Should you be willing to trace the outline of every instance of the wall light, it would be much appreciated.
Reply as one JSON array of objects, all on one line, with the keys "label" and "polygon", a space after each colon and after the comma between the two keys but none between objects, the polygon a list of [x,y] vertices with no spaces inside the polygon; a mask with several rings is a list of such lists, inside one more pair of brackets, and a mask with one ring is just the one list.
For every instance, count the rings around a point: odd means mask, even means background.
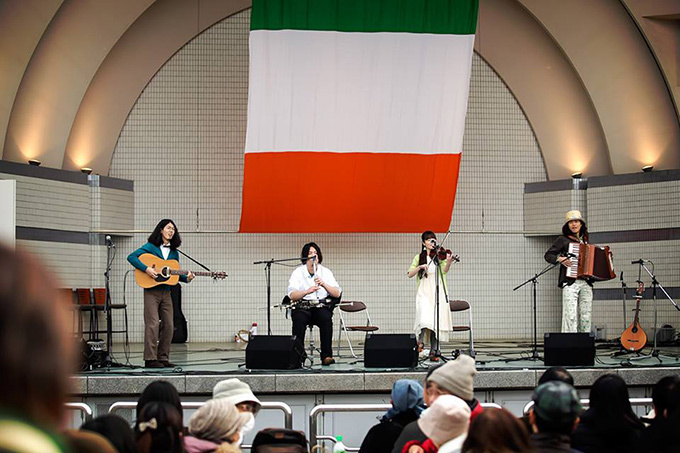
[{"label": "wall light", "polygon": [[83,173],[89,175],[92,173],[92,169],[88,167],[83,167],[79,170]]},{"label": "wall light", "polygon": [[574,179],[578,179],[582,178],[583,175],[582,172],[575,172],[571,174],[571,177]]},{"label": "wall light", "polygon": [[35,166],[39,166],[41,165],[41,161],[36,159],[29,159],[28,162],[30,165]]},{"label": "wall light", "polygon": [[643,166],[641,170],[644,172],[650,172],[652,171],[654,167],[651,165],[645,165],[647,166]]}]

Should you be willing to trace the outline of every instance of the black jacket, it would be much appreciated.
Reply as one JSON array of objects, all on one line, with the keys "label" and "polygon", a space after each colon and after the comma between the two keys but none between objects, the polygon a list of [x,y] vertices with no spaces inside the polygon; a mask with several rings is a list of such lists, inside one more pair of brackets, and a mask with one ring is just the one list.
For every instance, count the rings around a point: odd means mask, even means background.
[{"label": "black jacket", "polygon": [[614,425],[607,420],[596,416],[595,410],[591,408],[584,412],[578,425],[571,436],[571,445],[575,448],[585,453],[638,453],[643,450],[641,444],[642,424],[638,427],[627,425]]},{"label": "black jacket", "polygon": [[403,448],[409,441],[416,440],[420,442],[424,442],[427,438],[418,425],[416,420],[405,426],[397,440],[394,443],[391,453],[401,453]]},{"label": "black jacket", "polygon": [[378,424],[374,426],[369,430],[360,447],[360,453],[390,453],[396,441],[399,437],[406,425],[417,420],[419,416],[412,410],[410,410],[399,414],[388,420],[382,421]]},{"label": "black jacket", "polygon": [[[545,254],[544,257],[547,262],[556,265],[558,256],[566,256],[570,243],[577,243],[579,242],[575,237],[571,236],[568,237],[561,234],[556,240],[550,248]],[[559,264],[559,270],[558,285],[561,289],[566,285],[572,285],[575,279],[566,277],[566,267]],[[588,284],[592,287],[592,279],[585,279]]]},{"label": "black jacket", "polygon": [[533,433],[531,436],[531,441],[534,446],[537,453],[582,453],[577,450],[572,448],[570,444],[570,438],[568,435],[564,435],[548,433]]}]

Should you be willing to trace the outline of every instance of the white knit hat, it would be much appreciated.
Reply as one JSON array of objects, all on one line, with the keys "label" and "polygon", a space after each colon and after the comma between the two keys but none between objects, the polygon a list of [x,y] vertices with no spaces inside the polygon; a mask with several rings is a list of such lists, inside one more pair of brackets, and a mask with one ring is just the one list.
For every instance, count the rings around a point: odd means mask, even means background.
[{"label": "white knit hat", "polygon": [[461,355],[453,361],[450,361],[436,369],[427,380],[434,382],[443,389],[467,401],[471,401],[474,397],[473,388],[473,379],[477,371],[475,367],[475,360],[466,355]]},{"label": "white knit hat", "polygon": [[246,402],[251,402],[255,403],[255,415],[259,412],[261,406],[261,402],[252,392],[248,384],[245,383],[236,378],[219,381],[215,386],[213,390],[213,399],[225,398],[233,404],[235,405]]},{"label": "white knit hat", "polygon": [[467,403],[458,397],[451,395],[440,395],[435,401],[430,408],[423,412],[417,423],[423,433],[439,447],[450,440],[455,438],[467,432],[470,419],[471,411]]},{"label": "white knit hat", "polygon": [[248,421],[252,414],[248,413],[240,413],[234,404],[224,398],[209,400],[194,413],[190,419],[188,427],[191,434],[198,438],[218,443],[226,441],[235,434],[240,433],[241,429]]}]

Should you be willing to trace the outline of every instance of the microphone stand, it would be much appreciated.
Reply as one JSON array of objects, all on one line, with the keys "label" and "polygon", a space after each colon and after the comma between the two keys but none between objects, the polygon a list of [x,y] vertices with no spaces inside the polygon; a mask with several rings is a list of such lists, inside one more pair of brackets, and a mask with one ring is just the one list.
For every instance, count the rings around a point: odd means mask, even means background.
[{"label": "microphone stand", "polygon": [[296,258],[278,259],[263,260],[259,261],[253,262],[254,265],[265,264],[264,271],[265,269],[265,274],[267,293],[267,335],[272,335],[271,324],[271,270],[272,264],[276,264],[285,262],[296,261],[301,260],[297,256]]},{"label": "microphone stand", "polygon": [[[442,244],[447,240],[450,235],[450,230],[443,239],[441,244],[435,244],[434,249],[434,255],[431,261],[435,264],[435,324],[436,348],[434,347],[434,343],[431,338],[432,347],[430,356],[440,358],[444,361],[448,361],[448,359],[441,354],[440,322],[440,303],[439,296],[440,278],[444,278],[443,273],[440,267],[440,261],[438,255],[438,251],[442,248]],[[448,296],[445,290],[445,296],[448,304]]]},{"label": "microphone stand", "polygon": [[[538,278],[561,264],[559,261],[554,264],[550,264],[543,269],[543,270],[514,288],[513,289],[514,292],[530,282],[532,282],[533,305],[533,335],[532,354],[529,360],[543,360],[538,353],[537,344],[537,290]],[[506,359],[505,361],[507,362],[515,360],[527,360],[524,358],[519,358],[517,359]]]},{"label": "microphone stand", "polygon": [[106,269],[104,273],[105,281],[105,292],[106,332],[107,337],[106,350],[106,354],[104,358],[104,366],[108,368],[113,366],[117,367],[122,365],[113,361],[111,350],[112,350],[112,315],[111,304],[110,281],[110,273],[116,253],[115,246],[109,236],[107,236],[106,244],[107,248]]}]

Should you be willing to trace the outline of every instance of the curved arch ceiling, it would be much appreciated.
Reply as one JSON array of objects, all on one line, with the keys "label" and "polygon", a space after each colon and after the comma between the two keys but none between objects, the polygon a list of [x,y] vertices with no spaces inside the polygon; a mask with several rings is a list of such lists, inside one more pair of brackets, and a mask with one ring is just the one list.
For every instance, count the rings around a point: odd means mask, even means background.
[{"label": "curved arch ceiling", "polygon": [[[496,71],[516,97],[533,128],[544,158],[549,179],[564,179],[574,171],[583,171],[586,176],[635,172],[648,163],[659,169],[680,168],[680,132],[677,110],[679,96],[677,58],[680,35],[680,2],[661,0],[626,0],[599,2],[584,0],[481,0],[476,50]],[[0,143],[4,143],[2,159],[20,162],[37,157],[47,166],[75,170],[87,165],[99,174],[107,174],[113,150],[128,113],[151,78],[183,45],[213,24],[250,6],[249,0],[121,0],[116,2],[57,0],[6,0],[0,7],[0,61],[5,62],[0,73]]]}]

